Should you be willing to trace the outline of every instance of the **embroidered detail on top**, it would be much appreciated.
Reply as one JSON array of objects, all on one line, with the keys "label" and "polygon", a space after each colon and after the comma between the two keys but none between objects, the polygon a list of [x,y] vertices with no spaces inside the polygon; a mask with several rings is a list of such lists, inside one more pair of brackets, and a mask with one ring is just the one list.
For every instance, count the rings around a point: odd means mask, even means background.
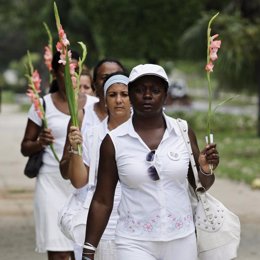
[{"label": "embroidered detail on top", "polygon": [[[136,234],[156,234],[161,232],[162,226],[161,218],[158,214],[154,214],[153,216],[145,218],[144,217],[142,221],[136,221],[131,215],[130,210],[125,218],[120,221],[124,229],[128,232]],[[189,229],[193,222],[193,218],[190,214],[183,216],[181,216],[177,214],[172,213],[168,213],[165,224],[166,228],[165,231],[168,233],[180,233],[184,232],[188,229]]]}]

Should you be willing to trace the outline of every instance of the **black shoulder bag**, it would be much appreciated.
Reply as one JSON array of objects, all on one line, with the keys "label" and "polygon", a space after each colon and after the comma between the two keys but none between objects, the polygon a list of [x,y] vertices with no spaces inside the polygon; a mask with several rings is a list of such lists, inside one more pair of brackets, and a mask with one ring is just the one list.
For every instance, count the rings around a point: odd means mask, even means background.
[{"label": "black shoulder bag", "polygon": [[[24,170],[24,174],[29,178],[34,178],[37,176],[42,165],[42,161],[44,150],[43,148],[42,150],[30,156],[27,162]],[[46,110],[46,106],[44,98],[42,98],[43,100],[43,107],[44,111]]]}]

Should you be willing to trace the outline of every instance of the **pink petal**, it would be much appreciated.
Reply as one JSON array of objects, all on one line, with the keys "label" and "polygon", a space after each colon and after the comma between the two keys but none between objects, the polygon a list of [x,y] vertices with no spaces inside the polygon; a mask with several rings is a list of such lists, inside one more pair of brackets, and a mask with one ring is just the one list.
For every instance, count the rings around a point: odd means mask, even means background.
[{"label": "pink petal", "polygon": [[32,75],[32,80],[36,91],[39,93],[41,92],[40,86],[41,80],[40,76],[37,70],[35,70]]},{"label": "pink petal", "polygon": [[70,75],[74,75],[75,73],[75,69],[77,65],[74,63],[70,63]]},{"label": "pink petal", "polygon": [[218,37],[219,35],[220,34],[216,34],[212,36],[211,37],[211,41],[212,41]]},{"label": "pink petal", "polygon": [[59,42],[58,41],[56,45],[56,49],[58,52],[62,52],[63,48],[63,45]]},{"label": "pink petal", "polygon": [[210,57],[211,61],[213,61],[217,60],[218,56],[217,57],[218,48],[211,48],[210,51]]},{"label": "pink petal", "polygon": [[211,48],[220,48],[221,46],[221,40],[215,40],[217,41],[212,41],[210,45]]},{"label": "pink petal", "polygon": [[26,94],[31,100],[33,102],[35,94],[34,93],[31,89],[28,89]]},{"label": "pink petal", "polygon": [[205,70],[208,72],[213,72],[213,68],[214,66],[212,62],[211,61],[206,65]]},{"label": "pink petal", "polygon": [[41,110],[38,110],[36,111],[40,119],[43,119],[43,114]]},{"label": "pink petal", "polygon": [[50,72],[52,69],[52,62],[53,56],[51,51],[49,47],[50,46],[45,46],[45,51],[44,56],[45,64],[47,67]]}]

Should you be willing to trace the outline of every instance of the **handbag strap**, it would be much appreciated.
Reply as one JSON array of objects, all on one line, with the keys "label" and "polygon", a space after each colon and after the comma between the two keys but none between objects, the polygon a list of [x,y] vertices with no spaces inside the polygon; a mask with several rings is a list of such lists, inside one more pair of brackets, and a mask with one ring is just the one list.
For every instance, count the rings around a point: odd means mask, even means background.
[{"label": "handbag strap", "polygon": [[46,111],[46,103],[44,97],[42,97],[43,102],[42,106],[43,104],[43,109],[45,113]]},{"label": "handbag strap", "polygon": [[[44,114],[46,111],[46,102],[43,96],[42,99],[42,103]],[[42,121],[42,127],[44,127],[43,122],[43,118]]]},{"label": "handbag strap", "polygon": [[98,142],[99,132],[97,127],[93,129],[94,136],[93,137],[93,142],[92,147],[93,149],[91,155],[89,170],[89,179],[88,184],[92,186],[95,184],[96,174],[97,171],[96,166],[97,158],[98,146]]},{"label": "handbag strap", "polygon": [[186,147],[189,153],[189,154],[191,165],[193,172],[194,177],[196,186],[196,190],[205,190],[203,186],[201,184],[198,176],[198,172],[196,163],[194,157],[191,146],[190,141],[188,134],[188,127],[186,127],[182,119],[178,118],[177,119],[177,123],[181,132],[182,135],[185,142]]},{"label": "handbag strap", "polygon": [[195,192],[200,201],[201,201],[203,209],[204,209],[205,215],[208,221],[212,221],[213,219],[213,210],[208,202],[207,195],[206,196],[207,193],[205,189],[201,184],[198,177],[198,172],[194,157],[191,146],[190,141],[188,134],[188,130],[184,125],[184,121],[178,118],[177,121],[177,123],[180,129],[185,142],[187,148],[189,152],[189,155],[193,172],[195,180],[196,187]]}]

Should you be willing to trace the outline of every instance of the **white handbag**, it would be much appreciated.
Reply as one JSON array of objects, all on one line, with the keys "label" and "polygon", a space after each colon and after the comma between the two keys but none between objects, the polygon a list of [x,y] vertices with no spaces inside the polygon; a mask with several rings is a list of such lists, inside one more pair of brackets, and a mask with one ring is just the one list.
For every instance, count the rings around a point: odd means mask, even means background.
[{"label": "white handbag", "polygon": [[99,151],[98,141],[99,139],[99,128],[97,127],[93,129],[93,137],[92,152],[91,154],[89,172],[89,177],[88,184],[82,188],[76,190],[70,195],[65,204],[60,210],[58,214],[58,224],[60,229],[66,237],[73,241],[77,244],[82,246],[84,243],[87,217],[91,201],[94,194],[95,188],[97,164],[97,160]]},{"label": "white handbag", "polygon": [[228,260],[236,258],[240,240],[240,222],[238,217],[224,206],[223,204],[211,195],[202,187],[198,177],[198,173],[191,146],[188,134],[188,128],[186,122],[185,123],[180,119],[176,119],[184,139],[187,148],[189,152],[190,162],[192,167],[196,185],[196,191],[189,184],[189,190],[192,207],[193,208],[194,220],[196,231],[198,251],[198,258],[201,260]]}]

